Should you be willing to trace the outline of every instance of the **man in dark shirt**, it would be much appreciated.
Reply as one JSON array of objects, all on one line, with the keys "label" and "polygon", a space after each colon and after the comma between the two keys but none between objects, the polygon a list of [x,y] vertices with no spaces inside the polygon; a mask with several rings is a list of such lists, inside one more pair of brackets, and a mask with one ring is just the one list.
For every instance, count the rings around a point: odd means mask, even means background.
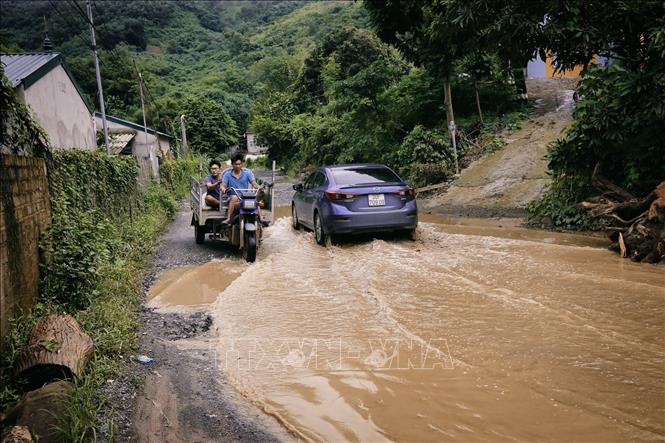
[{"label": "man in dark shirt", "polygon": [[209,162],[210,175],[206,177],[206,182],[207,194],[205,200],[207,205],[209,206],[218,208],[221,200],[220,185],[222,181],[221,171],[221,164],[219,160],[214,159]]}]

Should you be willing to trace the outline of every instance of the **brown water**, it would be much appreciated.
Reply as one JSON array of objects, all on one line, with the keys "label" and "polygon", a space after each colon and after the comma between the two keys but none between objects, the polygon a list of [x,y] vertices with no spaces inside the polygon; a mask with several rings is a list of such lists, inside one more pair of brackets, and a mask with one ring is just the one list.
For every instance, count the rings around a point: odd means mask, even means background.
[{"label": "brown water", "polygon": [[160,274],[158,279],[151,287],[148,293],[149,305],[155,307],[192,306],[208,304],[214,302],[222,291],[247,268],[244,262],[225,260],[215,260],[199,266],[186,266],[165,271]]},{"label": "brown water", "polygon": [[315,441],[665,441],[665,267],[631,263],[601,248],[603,240],[507,227],[503,222],[474,223],[437,219],[445,224],[421,223],[418,241],[387,239],[344,243],[323,248],[315,244],[311,233],[293,231],[284,217],[266,231],[258,260],[219,292],[214,308],[219,335],[218,363],[239,390],[299,436]]}]

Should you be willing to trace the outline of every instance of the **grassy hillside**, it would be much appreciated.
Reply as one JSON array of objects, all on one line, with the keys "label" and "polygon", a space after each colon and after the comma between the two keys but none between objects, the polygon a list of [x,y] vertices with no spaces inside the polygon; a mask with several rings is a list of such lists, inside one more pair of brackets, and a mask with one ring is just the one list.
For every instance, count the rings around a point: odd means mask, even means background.
[{"label": "grassy hillside", "polygon": [[[201,2],[149,1],[133,2],[96,0],[93,4],[108,113],[135,120],[140,120],[140,108],[137,69],[143,73],[148,91],[148,123],[167,131],[180,111],[180,105],[189,95],[200,95],[221,103],[236,123],[238,132],[244,132],[252,104],[263,85],[264,66],[274,59],[292,58],[301,61],[308,51],[331,31],[347,26],[367,27],[366,12],[359,3],[341,1],[316,3],[285,1],[223,1]],[[57,51],[63,53],[76,79],[95,104],[96,89],[87,22],[76,4],[85,10],[85,4],[80,0],[53,1],[4,1],[0,18],[0,37],[5,50],[37,51],[41,49],[43,34],[43,17],[47,17],[49,35]]]}]

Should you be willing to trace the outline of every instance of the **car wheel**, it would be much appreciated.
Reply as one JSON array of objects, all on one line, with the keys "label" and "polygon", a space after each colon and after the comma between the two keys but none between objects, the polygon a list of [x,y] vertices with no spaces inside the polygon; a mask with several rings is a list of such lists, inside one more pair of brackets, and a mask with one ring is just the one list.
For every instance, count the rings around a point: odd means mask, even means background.
[{"label": "car wheel", "polygon": [[406,235],[408,239],[412,241],[416,241],[417,239],[417,229],[415,228],[413,229],[409,229],[406,231]]},{"label": "car wheel", "polygon": [[326,234],[323,228],[320,217],[318,211],[314,215],[314,231],[315,237],[317,244],[322,245],[322,246],[326,244]]},{"label": "car wheel", "polygon": [[203,226],[199,226],[197,223],[195,226],[195,240],[197,244],[203,244],[205,240],[205,227]]},{"label": "car wheel", "polygon": [[295,204],[292,204],[292,225],[293,229],[298,230],[299,230],[301,225],[300,225],[297,214]]}]

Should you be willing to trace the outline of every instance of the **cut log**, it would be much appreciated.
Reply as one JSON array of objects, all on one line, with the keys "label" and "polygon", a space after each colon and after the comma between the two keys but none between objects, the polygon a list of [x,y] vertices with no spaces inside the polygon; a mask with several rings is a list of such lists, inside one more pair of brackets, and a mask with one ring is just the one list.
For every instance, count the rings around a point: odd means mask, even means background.
[{"label": "cut log", "polygon": [[10,428],[8,428],[2,432],[2,437],[0,441],[3,443],[29,443],[33,442],[33,440],[30,431],[27,427],[23,426],[13,426]]},{"label": "cut log", "polygon": [[28,436],[33,435],[38,442],[55,442],[62,441],[61,437],[56,429],[58,418],[66,415],[66,403],[73,388],[71,382],[59,381],[46,385],[39,389],[27,393],[15,407],[8,411],[1,423],[3,427],[14,426],[29,429]]},{"label": "cut log", "polygon": [[15,363],[14,373],[16,377],[26,379],[29,388],[33,389],[55,379],[69,378],[81,375],[87,362],[91,356],[94,346],[89,336],[82,331],[77,321],[71,315],[58,315],[54,314],[41,319],[31,330],[25,347]]},{"label": "cut log", "polygon": [[416,195],[421,194],[419,193],[427,192],[439,189],[444,189],[448,188],[450,184],[448,182],[444,182],[444,183],[435,184],[417,188],[415,190]]}]

